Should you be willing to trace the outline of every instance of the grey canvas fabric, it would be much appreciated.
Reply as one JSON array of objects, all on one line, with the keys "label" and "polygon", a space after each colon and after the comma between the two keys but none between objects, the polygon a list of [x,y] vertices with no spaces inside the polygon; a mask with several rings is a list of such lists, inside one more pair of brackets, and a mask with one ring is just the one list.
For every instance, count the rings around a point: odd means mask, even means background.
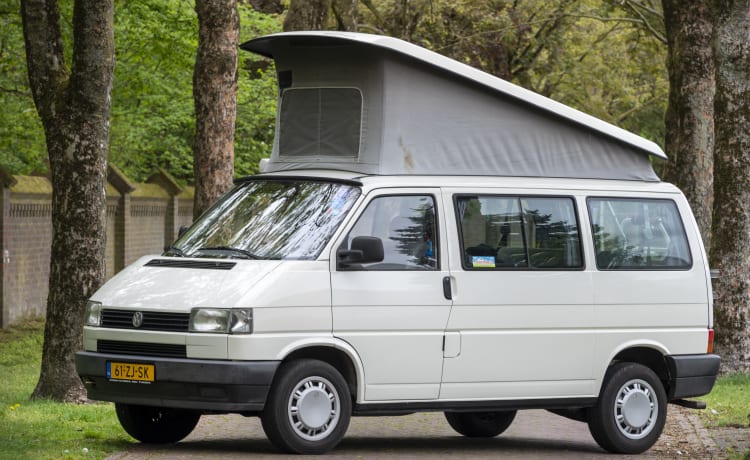
[{"label": "grey canvas fabric", "polygon": [[242,48],[275,58],[277,70],[286,74],[290,86],[282,89],[274,145],[267,171],[310,169],[337,169],[367,174],[486,175],[533,177],[567,177],[658,181],[648,156],[666,157],[655,144],[606,123],[447,58],[393,38],[338,32],[307,32],[278,34],[250,41]]}]

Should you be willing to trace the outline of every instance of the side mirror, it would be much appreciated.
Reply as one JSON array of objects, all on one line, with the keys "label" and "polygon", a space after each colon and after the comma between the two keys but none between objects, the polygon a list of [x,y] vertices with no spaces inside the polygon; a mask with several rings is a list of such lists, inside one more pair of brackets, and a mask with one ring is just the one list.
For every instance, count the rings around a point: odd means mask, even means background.
[{"label": "side mirror", "polygon": [[381,238],[366,236],[359,236],[352,240],[350,249],[339,249],[337,252],[338,267],[345,268],[353,264],[358,264],[380,262],[384,260],[384,250]]}]

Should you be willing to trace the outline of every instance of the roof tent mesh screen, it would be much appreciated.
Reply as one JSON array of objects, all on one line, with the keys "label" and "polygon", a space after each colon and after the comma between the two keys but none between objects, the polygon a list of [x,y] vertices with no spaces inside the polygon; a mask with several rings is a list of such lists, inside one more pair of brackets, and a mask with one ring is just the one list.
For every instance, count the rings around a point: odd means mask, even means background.
[{"label": "roof tent mesh screen", "polygon": [[359,155],[362,118],[362,94],[358,88],[288,88],[282,95],[280,114],[279,141],[279,157],[323,156],[355,158]]}]

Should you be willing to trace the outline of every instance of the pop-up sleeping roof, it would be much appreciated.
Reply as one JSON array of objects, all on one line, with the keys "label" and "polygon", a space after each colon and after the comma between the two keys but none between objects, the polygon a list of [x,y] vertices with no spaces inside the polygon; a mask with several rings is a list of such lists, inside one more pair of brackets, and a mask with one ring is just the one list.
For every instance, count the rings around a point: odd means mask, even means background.
[{"label": "pop-up sleeping roof", "polygon": [[592,178],[659,181],[649,161],[650,156],[667,158],[655,143],[564,105],[441,55],[398,39],[368,34],[324,31],[282,33],[261,37],[244,43],[241,48],[274,59],[278,75],[279,91],[276,132],[273,149],[266,171],[317,169],[335,169],[369,174],[480,175]]}]

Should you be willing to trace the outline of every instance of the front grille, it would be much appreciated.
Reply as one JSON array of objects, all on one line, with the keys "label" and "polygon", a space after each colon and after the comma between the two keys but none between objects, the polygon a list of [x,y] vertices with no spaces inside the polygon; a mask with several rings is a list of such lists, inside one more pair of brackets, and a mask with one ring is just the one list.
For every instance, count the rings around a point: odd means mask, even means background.
[{"label": "front grille", "polygon": [[154,267],[186,268],[199,269],[230,270],[237,264],[233,262],[205,261],[186,260],[178,259],[153,259],[145,264],[145,266]]},{"label": "front grille", "polygon": [[142,311],[143,319],[142,324],[136,328],[133,324],[133,317],[137,310],[102,309],[102,317],[101,326],[107,328],[132,329],[173,332],[188,332],[190,313],[177,313]]},{"label": "front grille", "polygon": [[97,351],[100,353],[132,355],[177,358],[187,358],[186,345],[161,344],[155,343],[130,342],[106,340],[97,340]]}]

